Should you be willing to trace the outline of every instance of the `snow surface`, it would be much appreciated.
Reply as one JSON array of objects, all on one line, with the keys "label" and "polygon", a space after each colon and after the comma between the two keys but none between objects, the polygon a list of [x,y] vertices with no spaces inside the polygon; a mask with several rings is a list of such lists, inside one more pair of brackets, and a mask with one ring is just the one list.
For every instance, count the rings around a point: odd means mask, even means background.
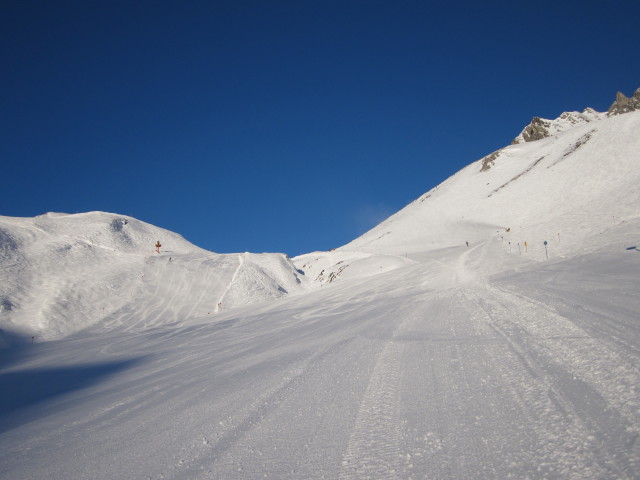
[{"label": "snow surface", "polygon": [[[221,255],[206,251],[191,244],[180,236],[129,217],[101,212],[75,215],[49,214],[31,219],[0,217],[0,256],[3,268],[0,277],[0,328],[29,336],[36,335],[41,339],[51,339],[99,324],[107,330],[116,327],[132,329],[168,324],[182,319],[211,314],[219,310],[279,297],[302,288],[304,277],[283,254],[241,254]],[[159,241],[162,245],[158,254],[154,245]]]},{"label": "snow surface", "polygon": [[574,255],[576,251],[602,244],[595,237],[621,221],[637,218],[639,212],[640,182],[640,111],[585,124],[578,124],[572,129],[539,141],[509,146],[503,149],[492,168],[482,173],[479,160],[468,166],[373,229],[340,249],[372,252],[401,253],[446,247],[482,241],[493,234],[514,247],[525,242],[531,246],[530,255],[537,259],[546,258],[542,242],[559,243],[552,248],[552,255]]},{"label": "snow surface", "polygon": [[[0,349],[0,471],[1,479],[423,479],[640,479],[640,279],[640,112],[575,125],[551,138],[505,148],[490,170],[480,173],[480,161],[470,165],[363,236],[334,251],[310,253],[291,260],[280,254],[216,254],[196,248],[180,237],[131,218],[98,212],[73,216],[49,215],[32,219],[0,218],[0,320],[5,348]],[[153,244],[160,239],[166,252],[153,253]]]}]

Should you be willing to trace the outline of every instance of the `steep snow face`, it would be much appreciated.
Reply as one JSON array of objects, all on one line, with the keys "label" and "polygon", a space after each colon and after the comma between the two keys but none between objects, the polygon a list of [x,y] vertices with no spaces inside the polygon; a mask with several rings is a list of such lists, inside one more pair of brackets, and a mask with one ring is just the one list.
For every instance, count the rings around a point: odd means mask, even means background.
[{"label": "steep snow face", "polygon": [[[284,255],[276,254],[251,255],[219,255],[194,246],[179,235],[125,216],[99,212],[91,212],[77,215],[49,214],[34,218],[0,217],[0,329],[34,335],[45,339],[68,334],[89,327],[146,328],[197,316],[212,314],[221,308],[230,308],[284,295],[301,287],[304,278]],[[159,254],[154,246],[158,241],[162,244]]]},{"label": "steep snow face", "polygon": [[606,241],[601,235],[619,223],[631,221],[640,217],[640,111],[576,124],[571,128],[539,141],[507,146],[494,157],[492,167],[482,172],[482,160],[473,163],[354,241],[340,248],[338,252],[359,252],[400,255],[480,242],[494,237],[513,253],[527,253],[531,259],[544,259],[551,247],[554,255],[571,255],[583,250],[596,247]]},{"label": "steep snow face", "polygon": [[[552,135],[540,140],[510,145],[468,166],[362,236],[333,252],[317,252],[295,258],[295,262],[316,286],[336,281],[370,276],[405,266],[414,261],[421,262],[432,256],[426,253],[495,240],[507,252],[530,261],[544,260],[550,256],[571,256],[596,249],[611,242],[627,242],[632,234],[624,225],[635,225],[640,216],[640,111],[611,117],[588,109],[581,113],[569,112],[552,122],[548,130]],[[495,265],[485,265],[485,269],[500,271]]]}]

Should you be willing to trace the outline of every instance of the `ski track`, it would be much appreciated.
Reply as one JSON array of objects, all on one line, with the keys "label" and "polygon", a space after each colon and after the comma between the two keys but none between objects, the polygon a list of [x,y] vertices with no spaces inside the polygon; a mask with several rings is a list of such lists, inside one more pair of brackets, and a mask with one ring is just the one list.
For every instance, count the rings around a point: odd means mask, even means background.
[{"label": "ski track", "polygon": [[[203,288],[200,294],[195,301],[190,309],[187,311],[186,316],[188,318],[192,318],[196,316],[195,312],[196,312],[203,302],[206,292]],[[213,269],[210,265],[206,267],[206,272],[203,278],[203,283],[207,284],[208,283],[212,283],[211,280],[213,277]],[[217,303],[216,308],[217,310]]]},{"label": "ski track", "polygon": [[[543,305],[520,298],[516,301],[505,291],[492,286],[471,293],[473,303],[477,304],[484,319],[507,343],[513,355],[517,357],[525,370],[520,372],[522,380],[516,385],[542,449],[541,465],[549,469],[544,474],[553,478],[634,478],[640,466],[640,447],[637,443],[640,406],[635,388],[640,382],[638,368],[627,364],[617,353]],[[511,369],[510,375],[517,373],[517,369]]]},{"label": "ski track", "polygon": [[[28,455],[53,447],[61,459],[32,467],[32,472],[47,472],[48,478],[87,478],[88,470],[72,471],[63,458],[81,454],[105,463],[99,449],[108,448],[126,459],[126,445],[146,438],[143,429],[160,430],[164,436],[149,440],[146,477],[181,479],[311,478],[368,479],[523,479],[542,480],[637,479],[640,468],[640,370],[635,342],[624,335],[634,328],[630,310],[604,314],[593,307],[569,308],[577,300],[541,289],[532,296],[507,280],[492,281],[480,273],[489,248],[481,245],[450,254],[445,258],[344,288],[338,285],[324,287],[311,305],[301,295],[253,310],[222,311],[215,322],[187,322],[142,333],[144,340],[121,332],[61,341],[57,361],[63,365],[84,342],[90,342],[104,358],[144,357],[144,368],[126,373],[114,389],[94,392],[74,401],[86,406],[76,415],[73,403],[53,402],[52,411],[60,410],[60,423],[21,442],[11,443],[0,459],[10,466],[5,478],[20,478]],[[173,297],[160,301],[162,291],[155,289],[139,323],[167,313]],[[108,471],[143,478],[130,459]],[[187,289],[183,278],[169,276],[168,290]],[[239,265],[225,274],[234,280],[244,263],[239,256]],[[48,418],[46,409],[41,420],[27,427],[34,430]],[[123,445],[113,445],[113,438],[123,438]],[[401,278],[411,288],[399,288]],[[155,275],[164,276],[162,270],[154,267]],[[444,287],[432,290],[435,281]]]},{"label": "ski track", "polygon": [[219,305],[221,305],[230,289],[234,286],[238,276],[242,269],[244,265],[245,261],[245,255],[241,253],[238,257],[238,265],[232,277],[225,290],[220,297],[215,307],[215,311],[219,311]]},{"label": "ski track", "polygon": [[387,343],[379,355],[365,394],[361,401],[357,416],[342,463],[342,468],[338,476],[341,480],[352,479],[396,479],[405,478],[408,464],[401,450],[402,425],[399,414],[402,344],[396,341],[398,330]]},{"label": "ski track", "polygon": [[[0,217],[3,272],[0,311],[2,323],[0,361],[0,479],[5,480],[219,479],[542,480],[640,480],[640,400],[639,191],[640,111],[610,117],[585,111],[571,128],[573,114],[561,117],[545,140],[506,147],[480,172],[482,160],[465,168],[348,245],[299,257],[306,275],[298,275],[296,260],[277,254],[217,254],[197,248],[178,235],[134,219],[101,212],[74,215],[48,214],[32,219]],[[158,238],[172,251],[150,254]],[[325,284],[313,282],[324,272]]]}]

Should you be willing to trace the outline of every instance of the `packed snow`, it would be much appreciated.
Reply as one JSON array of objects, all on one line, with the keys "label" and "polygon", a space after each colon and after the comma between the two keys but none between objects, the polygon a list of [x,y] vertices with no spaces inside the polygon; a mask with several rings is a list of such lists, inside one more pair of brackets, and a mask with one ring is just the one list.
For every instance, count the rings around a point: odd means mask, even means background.
[{"label": "packed snow", "polygon": [[0,217],[0,255],[5,270],[1,273],[0,302],[5,306],[0,328],[48,339],[70,334],[98,323],[109,329],[115,326],[127,329],[164,325],[184,319],[208,315],[219,310],[282,296],[300,289],[305,278],[284,254],[216,254],[196,247],[180,236],[129,217],[100,212],[75,215],[49,214],[31,219]]},{"label": "packed snow", "polygon": [[197,248],[179,236],[125,216],[99,212],[77,215],[50,214],[32,219],[0,218],[0,329],[0,477],[4,479],[424,479],[638,479],[640,473],[640,111],[578,122],[546,139],[505,147],[486,172],[475,162],[353,242],[331,252],[315,252],[292,259],[282,254],[217,254]]}]

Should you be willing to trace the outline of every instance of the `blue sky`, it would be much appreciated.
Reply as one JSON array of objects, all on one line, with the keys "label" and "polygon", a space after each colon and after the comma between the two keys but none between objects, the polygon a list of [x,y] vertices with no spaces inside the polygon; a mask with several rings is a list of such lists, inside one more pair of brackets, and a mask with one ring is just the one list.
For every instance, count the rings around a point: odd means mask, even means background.
[{"label": "blue sky", "polygon": [[565,110],[608,109],[618,90],[630,96],[640,85],[640,64],[637,60],[640,31],[633,22],[640,17],[640,2],[576,2],[278,1],[88,1],[26,1],[3,2],[0,11],[2,74],[0,78],[0,215],[33,216],[50,211],[71,213],[98,210],[125,214],[179,233],[198,246],[221,253],[279,251],[292,255],[333,248],[347,243],[468,164],[509,143],[534,116],[554,118]]}]

